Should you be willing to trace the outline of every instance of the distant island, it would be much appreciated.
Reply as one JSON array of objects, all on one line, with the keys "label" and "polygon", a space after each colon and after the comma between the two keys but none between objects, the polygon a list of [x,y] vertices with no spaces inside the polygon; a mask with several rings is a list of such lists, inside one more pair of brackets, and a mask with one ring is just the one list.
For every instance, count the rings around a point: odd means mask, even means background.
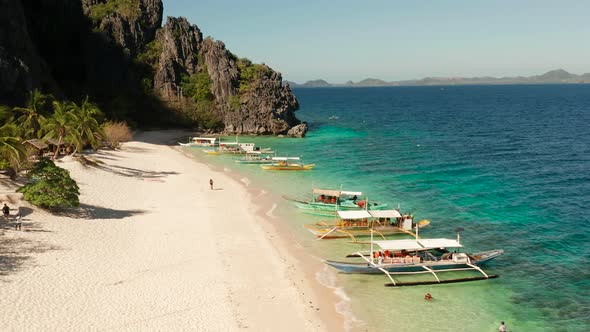
[{"label": "distant island", "polygon": [[349,81],[343,84],[336,84],[330,83],[322,79],[313,80],[300,84],[290,81],[286,81],[292,88],[323,87],[368,87],[391,86],[418,86],[441,85],[463,85],[486,84],[537,84],[560,83],[590,83],[590,73],[586,73],[581,75],[572,74],[562,69],[555,69],[547,72],[541,75],[508,77],[474,77],[470,78],[458,77],[428,77],[416,80],[410,80],[394,81],[388,82],[380,79],[370,78],[365,79],[358,82]]}]

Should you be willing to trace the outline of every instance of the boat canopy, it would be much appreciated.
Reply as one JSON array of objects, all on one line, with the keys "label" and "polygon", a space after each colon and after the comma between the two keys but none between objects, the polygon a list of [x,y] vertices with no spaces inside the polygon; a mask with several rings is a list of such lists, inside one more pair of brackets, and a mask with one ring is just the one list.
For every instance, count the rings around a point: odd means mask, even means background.
[{"label": "boat canopy", "polygon": [[373,241],[373,243],[377,244],[381,249],[386,250],[416,250],[425,249],[448,248],[458,248],[463,246],[454,239],[437,238],[435,239],[421,239],[417,240],[413,239],[405,240],[391,240]]},{"label": "boat canopy", "polygon": [[219,138],[200,137],[193,137],[192,140],[196,142],[210,142],[211,144],[215,143],[218,139]]},{"label": "boat canopy", "polygon": [[321,189],[313,189],[313,194],[330,196],[339,197],[343,195],[354,196],[361,196],[362,192],[342,191],[337,190]]},{"label": "boat canopy", "polygon": [[364,210],[341,210],[337,211],[338,214],[341,219],[360,219],[369,218],[372,216],[371,215],[368,211]]},{"label": "boat canopy", "polygon": [[392,240],[374,241],[374,243],[378,245],[381,249],[386,250],[396,251],[405,250],[418,250],[424,248],[414,239],[406,239],[402,240]]},{"label": "boat canopy", "polygon": [[372,217],[377,218],[400,218],[401,214],[396,210],[370,210],[369,212]]},{"label": "boat canopy", "polygon": [[289,160],[298,160],[301,158],[297,157],[272,157],[272,160],[284,161]]},{"label": "boat canopy", "polygon": [[343,191],[341,191],[340,194],[341,195],[356,196],[354,195],[358,196],[361,196],[362,194],[362,192]]},{"label": "boat canopy", "polygon": [[462,245],[454,239],[451,239],[439,238],[437,239],[422,239],[418,240],[423,247],[428,248],[441,248],[452,247],[450,248],[458,247],[462,247]]}]

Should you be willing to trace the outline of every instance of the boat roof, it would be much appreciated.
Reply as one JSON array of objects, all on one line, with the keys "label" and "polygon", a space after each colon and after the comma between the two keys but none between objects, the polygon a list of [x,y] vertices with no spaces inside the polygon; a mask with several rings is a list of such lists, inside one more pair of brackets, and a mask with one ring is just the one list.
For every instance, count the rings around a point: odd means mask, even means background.
[{"label": "boat roof", "polygon": [[323,189],[313,189],[313,194],[332,196],[339,197],[343,195],[354,196],[354,195],[358,196],[362,196],[362,192],[346,191],[335,190]]},{"label": "boat roof", "polygon": [[413,239],[399,240],[392,240],[372,241],[376,244],[382,249],[387,250],[415,250],[424,249],[447,248],[455,248],[464,247],[454,239],[438,238],[434,239],[421,239],[417,240]]},{"label": "boat roof", "polygon": [[272,160],[277,160],[281,161],[290,160],[298,160],[301,158],[297,157],[272,157]]},{"label": "boat roof", "polygon": [[337,211],[338,214],[341,219],[360,219],[369,218],[372,216],[371,215],[368,211],[364,210],[341,210]]},{"label": "boat roof", "polygon": [[377,218],[400,218],[401,214],[396,210],[370,210],[369,212],[372,217]]},{"label": "boat roof", "polygon": [[195,141],[205,141],[214,142],[219,139],[218,138],[202,137],[193,137],[192,140]]}]

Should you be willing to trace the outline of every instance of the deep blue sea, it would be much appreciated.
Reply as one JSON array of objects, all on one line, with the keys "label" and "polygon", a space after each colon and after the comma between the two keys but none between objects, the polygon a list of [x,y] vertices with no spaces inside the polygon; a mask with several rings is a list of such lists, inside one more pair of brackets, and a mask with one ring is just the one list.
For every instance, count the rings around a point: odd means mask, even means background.
[{"label": "deep blue sea", "polygon": [[[304,198],[313,187],[330,187],[364,191],[372,198],[413,213],[419,219],[429,219],[432,226],[420,233],[425,237],[454,237],[456,227],[463,227],[462,243],[471,251],[502,248],[506,253],[490,264],[487,270],[500,275],[499,279],[469,283],[393,289],[382,287],[387,281],[385,276],[356,276],[339,274],[336,281],[350,298],[352,310],[365,323],[357,329],[408,331],[497,331],[500,320],[505,320],[510,331],[590,331],[590,219],[588,209],[590,202],[590,85],[508,85],[504,86],[474,86],[295,89],[295,93],[301,104],[297,117],[309,123],[310,130],[306,139],[266,138],[241,139],[272,147],[283,155],[296,155],[318,165],[312,172],[262,172],[258,166],[231,165],[256,178],[265,179],[266,187]],[[357,249],[345,240],[315,241],[310,234],[301,233],[310,238],[308,245],[315,254],[324,258],[338,258]],[[309,222],[314,217],[296,217],[291,223]],[[435,300],[427,303],[422,299],[426,292],[432,293]]]}]

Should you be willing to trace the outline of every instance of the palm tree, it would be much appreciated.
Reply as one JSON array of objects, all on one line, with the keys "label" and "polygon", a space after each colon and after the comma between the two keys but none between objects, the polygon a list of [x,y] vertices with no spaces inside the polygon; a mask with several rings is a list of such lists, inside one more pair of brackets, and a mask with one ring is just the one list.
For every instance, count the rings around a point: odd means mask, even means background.
[{"label": "palm tree", "polygon": [[76,119],[76,130],[79,136],[80,146],[76,145],[76,149],[81,148],[85,145],[90,144],[93,149],[97,148],[100,142],[100,139],[104,137],[104,134],[102,128],[99,123],[99,119],[103,117],[103,114],[96,104],[89,102],[88,95],[79,107],[76,103],[73,103],[73,113]]},{"label": "palm tree", "polygon": [[46,112],[45,108],[48,102],[53,99],[53,96],[43,94],[38,90],[34,90],[30,92],[29,100],[26,107],[14,107],[12,111],[22,114],[16,119],[16,123],[21,127],[23,138],[40,138],[41,134],[40,130],[45,119]]},{"label": "palm tree", "polygon": [[43,129],[46,133],[44,137],[45,139],[52,138],[58,140],[56,150],[54,156],[54,160],[58,156],[61,145],[65,142],[69,142],[78,146],[80,143],[79,136],[76,131],[76,118],[73,111],[73,103],[65,101],[64,102],[54,101],[53,103],[54,113],[44,121]]},{"label": "palm tree", "polygon": [[5,160],[9,163],[11,168],[15,171],[19,170],[22,163],[26,158],[26,152],[21,138],[18,136],[19,132],[19,127],[10,120],[0,127],[0,159]]}]

